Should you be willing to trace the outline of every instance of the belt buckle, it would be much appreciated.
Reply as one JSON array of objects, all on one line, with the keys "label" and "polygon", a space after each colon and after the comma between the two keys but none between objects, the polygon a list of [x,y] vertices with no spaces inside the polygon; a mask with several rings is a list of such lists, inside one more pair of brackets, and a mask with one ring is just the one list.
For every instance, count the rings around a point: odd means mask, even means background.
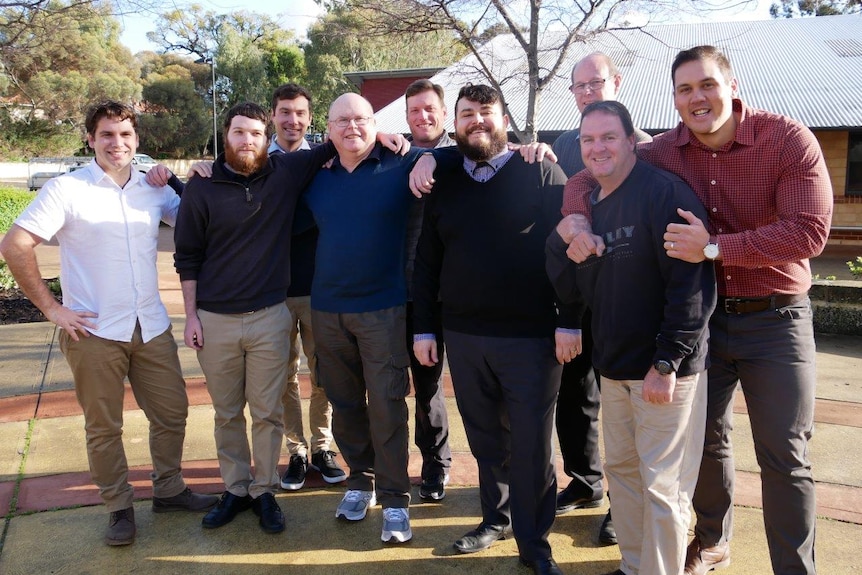
[{"label": "belt buckle", "polygon": [[725,313],[730,314],[738,314],[737,309],[737,305],[740,301],[736,298],[725,298],[724,303],[724,309]]}]

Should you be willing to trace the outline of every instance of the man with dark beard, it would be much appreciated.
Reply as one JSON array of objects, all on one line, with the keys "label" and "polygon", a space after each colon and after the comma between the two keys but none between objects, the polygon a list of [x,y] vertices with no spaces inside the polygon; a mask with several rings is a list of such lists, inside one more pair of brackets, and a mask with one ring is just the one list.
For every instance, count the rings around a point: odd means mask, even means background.
[{"label": "man with dark beard", "polygon": [[[277,465],[283,432],[281,400],[285,386],[289,357],[285,342],[289,336],[291,316],[284,302],[290,281],[290,250],[293,215],[300,192],[310,181],[321,165],[336,153],[331,143],[314,149],[267,157],[266,125],[270,114],[254,103],[239,103],[229,110],[224,125],[224,154],[215,161],[211,178],[192,177],[185,190],[175,229],[175,266],[180,276],[186,315],[185,344],[196,350],[215,412],[215,438],[220,469],[226,488],[217,506],[202,519],[204,528],[218,528],[230,522],[238,513],[251,507],[260,518],[260,527],[270,534],[285,530],[284,517],[273,495],[278,485]],[[247,403],[252,419],[253,456],[249,448],[244,410]]]},{"label": "man with dark beard", "polygon": [[459,553],[479,552],[514,531],[521,561],[539,574],[561,573],[553,559],[547,537],[555,517],[556,486],[551,439],[562,364],[576,356],[575,336],[567,332],[575,313],[555,306],[554,292],[544,270],[544,242],[559,220],[565,175],[559,167],[547,161],[531,165],[506,148],[508,118],[503,112],[501,94],[486,85],[468,85],[461,89],[455,108],[456,142],[464,155],[463,168],[437,171],[434,192],[428,197],[414,271],[414,353],[423,365],[432,366],[439,360],[433,333],[440,294],[444,336],[449,345],[449,363],[457,401],[471,449],[478,462],[482,523],[453,544]]}]

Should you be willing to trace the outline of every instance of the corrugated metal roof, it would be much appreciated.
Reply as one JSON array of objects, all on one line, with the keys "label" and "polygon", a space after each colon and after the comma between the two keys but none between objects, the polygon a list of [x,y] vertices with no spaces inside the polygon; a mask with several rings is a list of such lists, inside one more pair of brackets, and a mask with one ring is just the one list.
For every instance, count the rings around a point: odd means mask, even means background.
[{"label": "corrugated metal roof", "polygon": [[[847,15],[810,18],[649,26],[639,30],[603,32],[585,42],[574,45],[559,74],[542,93],[538,126],[540,131],[561,131],[577,127],[580,119],[573,98],[568,90],[570,72],[575,62],[596,49],[608,53],[618,65],[624,77],[619,99],[629,108],[637,126],[647,131],[660,132],[674,127],[680,120],[673,106],[670,66],[677,52],[696,45],[709,44],[721,47],[729,57],[739,84],[741,97],[749,105],[790,116],[815,129],[862,127],[862,15]],[[498,76],[507,78],[503,85],[505,98],[514,117],[522,127],[527,105],[526,64],[519,49],[514,48],[511,36],[500,36],[486,46]],[[451,115],[458,90],[465,82],[484,82],[471,55],[430,78],[444,87],[450,115],[446,129],[454,131]],[[376,113],[379,130],[407,133],[404,102],[401,97]],[[539,59],[542,65],[549,67],[555,54],[545,54]]]}]

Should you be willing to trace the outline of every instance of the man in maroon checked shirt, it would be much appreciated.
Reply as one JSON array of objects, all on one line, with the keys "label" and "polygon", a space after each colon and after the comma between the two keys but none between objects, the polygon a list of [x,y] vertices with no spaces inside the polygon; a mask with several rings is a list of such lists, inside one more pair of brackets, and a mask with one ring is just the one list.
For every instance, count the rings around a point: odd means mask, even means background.
[{"label": "man in maroon checked shirt", "polygon": [[[719,302],[710,322],[710,358],[706,436],[702,463],[693,502],[697,518],[694,538],[688,548],[685,575],[700,575],[729,564],[732,529],[734,463],[730,438],[733,394],[739,382],[746,399],[758,463],[761,469],[764,524],[774,573],[814,573],[815,490],[807,446],[812,433],[816,378],[812,312],[807,293],[811,282],[809,259],[821,253],[828,235],[832,210],[832,188],[819,144],[808,128],[784,116],[750,108],[737,98],[738,82],[725,55],[713,46],[701,46],[679,52],[673,64],[674,102],[682,121],[677,127],[638,147],[638,156],[684,178],[708,209],[709,221],[705,222],[681,210],[688,224],[670,224],[664,236],[664,246],[670,256],[690,262],[715,260]],[[577,263],[604,250],[603,240],[589,231],[585,216],[591,184],[583,173],[567,182],[563,211],[576,234],[566,253]]]}]

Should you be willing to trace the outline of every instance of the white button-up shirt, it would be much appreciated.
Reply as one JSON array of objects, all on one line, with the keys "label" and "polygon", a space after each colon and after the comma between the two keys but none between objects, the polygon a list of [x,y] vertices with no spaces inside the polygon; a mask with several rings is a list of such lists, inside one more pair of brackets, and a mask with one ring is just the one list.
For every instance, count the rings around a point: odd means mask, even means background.
[{"label": "white button-up shirt", "polygon": [[156,260],[158,233],[160,221],[174,226],[180,199],[170,187],[157,188],[146,184],[142,174],[133,169],[128,183],[121,189],[93,160],[87,167],[51,180],[44,185],[36,198],[15,222],[21,227],[45,240],[56,236],[60,246],[61,278],[64,306],[77,311],[90,311],[99,315],[91,320],[97,327],[92,333],[108,340],[130,342],[137,321],[141,323],[143,341],[147,342],[164,332],[170,326],[167,312],[159,296]]}]

